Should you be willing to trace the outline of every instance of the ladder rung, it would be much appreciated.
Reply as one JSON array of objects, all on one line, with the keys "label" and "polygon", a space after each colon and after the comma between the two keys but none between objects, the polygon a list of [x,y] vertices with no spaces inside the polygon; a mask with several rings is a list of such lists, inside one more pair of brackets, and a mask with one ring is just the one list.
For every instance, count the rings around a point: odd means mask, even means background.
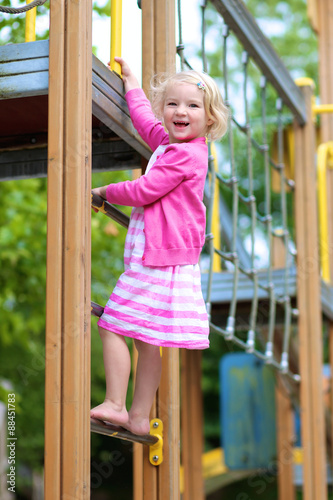
[{"label": "ladder rung", "polygon": [[91,203],[94,208],[96,208],[112,219],[117,222],[124,227],[128,229],[129,221],[129,217],[124,213],[119,210],[107,201],[102,198],[94,193],[91,193]]},{"label": "ladder rung", "polygon": [[94,302],[91,301],[91,314],[98,317],[101,317],[102,313],[103,315],[104,308],[98,304]]},{"label": "ladder rung", "polygon": [[142,435],[138,435],[134,434],[127,430],[121,427],[94,419],[91,419],[91,432],[104,435],[111,437],[147,445],[150,446],[158,442],[158,437],[150,434]]}]

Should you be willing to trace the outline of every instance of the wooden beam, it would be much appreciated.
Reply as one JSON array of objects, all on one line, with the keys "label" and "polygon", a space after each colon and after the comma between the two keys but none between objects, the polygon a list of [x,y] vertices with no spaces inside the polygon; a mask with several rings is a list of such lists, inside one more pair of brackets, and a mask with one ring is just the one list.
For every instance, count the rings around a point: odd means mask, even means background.
[{"label": "wooden beam", "polygon": [[[47,175],[47,147],[41,147],[13,150],[0,151],[0,181],[9,180],[16,180],[20,179],[46,177]],[[118,171],[134,169],[141,170],[141,156],[123,141],[113,138],[113,140],[107,140],[99,139],[92,143],[92,172]],[[23,139],[21,136],[10,139],[13,143]],[[40,141],[47,142],[47,137],[43,136]],[[26,141],[25,147],[28,145]]]},{"label": "wooden beam", "polygon": [[184,487],[183,500],[202,500],[205,498],[204,491],[204,483],[202,467],[202,458],[204,446],[203,427],[203,401],[201,379],[202,372],[201,368],[202,356],[202,352],[198,350],[189,350],[183,349],[181,352],[181,430],[182,442],[181,451],[182,463],[184,471]]},{"label": "wooden beam", "polygon": [[327,500],[325,432],[323,394],[322,387],[322,363],[323,359],[321,306],[320,299],[320,275],[318,253],[318,233],[316,187],[315,150],[315,133],[311,110],[313,90],[310,86],[304,86],[302,90],[306,103],[308,120],[305,126],[301,127],[294,121],[295,143],[295,218],[297,257],[297,290],[299,317],[298,321],[299,337],[300,372],[301,377],[300,396],[301,403],[300,407],[303,451],[304,460],[303,469],[303,500]]},{"label": "wooden beam", "polygon": [[[333,90],[332,86],[333,70],[333,34],[332,30],[333,16],[333,5],[331,0],[322,0],[317,1],[318,21],[319,62],[319,68],[320,100],[321,104],[333,104]],[[326,142],[333,139],[333,113],[322,114],[320,122],[321,136],[321,142]]]},{"label": "wooden beam", "polygon": [[[333,14],[333,6],[331,0],[322,0],[316,2],[317,6],[318,20],[319,61],[320,102],[323,104],[333,104],[333,99],[332,79],[333,77],[333,34],[332,30]],[[327,142],[333,138],[333,113],[321,115],[320,130],[321,142]],[[328,169],[327,174],[327,217],[330,222],[333,218],[333,169]],[[328,322],[329,336],[329,342],[331,373],[333,373],[333,318]],[[330,269],[333,270],[333,233],[332,224],[329,224],[328,235],[330,253],[329,257],[330,261]],[[333,271],[331,271],[330,282],[332,286],[333,283]],[[333,416],[331,416],[331,428],[333,433]],[[332,460],[333,454],[332,448],[329,452]],[[333,393],[332,388],[332,376],[331,379],[331,393]]]},{"label": "wooden beam", "polygon": [[[180,448],[179,399],[179,350],[174,348],[163,348],[162,365],[162,375],[161,382],[156,399],[156,406],[153,410],[153,415],[161,419],[164,426],[164,459],[162,464],[157,467],[152,466],[148,461],[148,449],[139,450],[135,444],[134,463],[134,500],[178,500],[180,496]],[[175,43],[175,8],[174,3],[167,0],[142,0],[142,62],[143,88],[146,92],[149,90],[151,77],[158,72],[166,72],[175,69],[176,48]]]},{"label": "wooden beam", "polygon": [[[293,469],[294,423],[294,412],[291,401],[290,396],[287,391],[287,386],[283,382],[281,376],[277,373],[277,381],[275,393],[276,406],[277,438],[277,452],[278,474],[277,478],[278,486],[278,496],[279,500],[296,500],[296,492],[294,484]],[[272,260],[274,268],[284,268],[285,262],[286,249],[281,238],[273,237]],[[283,333],[279,329],[275,328],[274,339],[281,338],[282,341]],[[294,372],[298,373],[298,369]],[[278,355],[281,356],[281,351]]]},{"label": "wooden beam", "polygon": [[45,434],[45,500],[71,499],[87,500],[90,496],[90,250],[91,137],[91,25],[92,15],[90,2],[69,2],[51,2],[50,13],[49,100],[48,180],[47,290],[46,345]]},{"label": "wooden beam", "polygon": [[287,393],[286,389],[279,377],[277,379],[276,396],[277,418],[277,452],[278,474],[277,478],[278,486],[278,496],[279,500],[296,500],[296,492],[294,482],[294,475],[293,470],[294,464],[293,459],[294,437],[295,433],[294,424],[294,413],[290,398]]}]

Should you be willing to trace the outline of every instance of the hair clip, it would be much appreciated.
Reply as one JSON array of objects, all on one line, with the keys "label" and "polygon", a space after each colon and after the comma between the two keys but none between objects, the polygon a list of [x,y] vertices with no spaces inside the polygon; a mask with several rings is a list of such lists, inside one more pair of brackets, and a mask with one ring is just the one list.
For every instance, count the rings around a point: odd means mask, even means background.
[{"label": "hair clip", "polygon": [[200,80],[197,84],[198,88],[203,90],[207,89],[205,87],[205,84],[201,81]]}]

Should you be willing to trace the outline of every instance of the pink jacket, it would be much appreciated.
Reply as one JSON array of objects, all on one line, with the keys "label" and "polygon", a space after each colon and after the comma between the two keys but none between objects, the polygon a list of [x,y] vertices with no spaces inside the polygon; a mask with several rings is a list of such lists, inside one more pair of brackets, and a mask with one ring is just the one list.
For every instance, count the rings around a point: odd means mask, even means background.
[{"label": "pink jacket", "polygon": [[134,89],[125,94],[133,124],[145,142],[154,150],[161,144],[168,145],[163,153],[157,159],[148,173],[133,181],[127,181],[109,185],[106,191],[107,200],[111,203],[137,207],[144,207],[145,234],[146,240],[142,264],[148,266],[159,266],[193,264],[197,264],[204,243],[206,222],[205,217],[205,207],[203,200],[204,187],[208,166],[208,150],[205,138],[201,137],[185,143],[179,143],[169,144],[169,138],[161,122],[157,121],[151,109],[150,103],[141,89]]}]

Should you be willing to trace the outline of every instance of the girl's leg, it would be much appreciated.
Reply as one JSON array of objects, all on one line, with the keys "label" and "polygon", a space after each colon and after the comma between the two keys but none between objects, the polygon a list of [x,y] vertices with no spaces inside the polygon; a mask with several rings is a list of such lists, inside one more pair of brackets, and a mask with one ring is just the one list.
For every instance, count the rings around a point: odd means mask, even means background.
[{"label": "girl's leg", "polygon": [[149,416],[156,392],[160,383],[161,369],[161,363],[160,348],[150,344],[135,340],[135,344],[138,351],[138,360],[133,401],[132,406],[129,412],[129,420],[125,427],[132,432],[139,435],[149,433],[150,427],[149,420]]},{"label": "girl's leg", "polygon": [[125,425],[128,421],[128,414],[126,408],[126,397],[131,365],[130,353],[124,337],[111,332],[99,327],[99,332],[103,346],[103,357],[105,370],[106,384],[106,394],[104,402],[100,405],[92,409],[90,413],[91,417],[118,425]]}]

